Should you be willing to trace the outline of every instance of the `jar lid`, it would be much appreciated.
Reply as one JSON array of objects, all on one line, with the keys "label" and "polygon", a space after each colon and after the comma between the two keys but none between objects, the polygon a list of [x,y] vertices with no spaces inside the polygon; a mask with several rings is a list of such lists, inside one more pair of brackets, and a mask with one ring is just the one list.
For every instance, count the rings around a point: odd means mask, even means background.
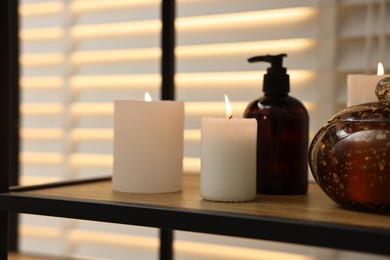
[{"label": "jar lid", "polygon": [[328,122],[340,121],[349,122],[355,122],[378,123],[390,123],[390,77],[387,77],[380,80],[375,88],[375,92],[378,98],[378,102],[366,103],[354,106],[349,107],[334,115]]}]

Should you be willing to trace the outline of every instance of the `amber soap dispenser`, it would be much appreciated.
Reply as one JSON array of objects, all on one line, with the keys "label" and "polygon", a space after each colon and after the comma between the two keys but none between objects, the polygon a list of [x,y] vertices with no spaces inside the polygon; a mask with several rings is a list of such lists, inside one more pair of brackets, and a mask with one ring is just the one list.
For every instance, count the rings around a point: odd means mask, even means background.
[{"label": "amber soap dispenser", "polygon": [[264,76],[263,87],[264,96],[253,101],[249,104],[244,113],[244,118],[256,118],[258,123],[257,154],[257,193],[264,194],[303,194],[307,192],[308,182],[308,163],[307,159],[308,151],[308,131],[309,118],[307,110],[300,101],[288,95],[290,88],[290,83],[286,68],[283,67],[283,58],[287,56],[286,54],[280,54],[278,55],[272,55],[258,56],[248,59],[249,62],[267,62],[271,64]]}]

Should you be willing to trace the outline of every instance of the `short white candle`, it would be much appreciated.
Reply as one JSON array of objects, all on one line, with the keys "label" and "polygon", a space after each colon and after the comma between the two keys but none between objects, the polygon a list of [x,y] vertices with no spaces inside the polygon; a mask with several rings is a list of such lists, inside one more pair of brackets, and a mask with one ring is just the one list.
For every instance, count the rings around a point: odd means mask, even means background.
[{"label": "short white candle", "polygon": [[375,88],[377,84],[382,78],[390,76],[390,75],[384,75],[383,66],[380,62],[378,68],[377,75],[372,75],[352,74],[347,76],[347,107],[364,103],[372,102],[376,102],[378,100],[375,93]]},{"label": "short white candle", "polygon": [[149,102],[141,101],[132,101],[120,100],[114,102],[114,137],[113,190],[121,192],[142,193],[160,193],[182,191],[183,155],[184,111],[184,103],[175,101],[153,101]]},{"label": "short white candle", "polygon": [[201,195],[203,199],[215,201],[236,202],[249,201],[255,199],[256,195],[256,151],[257,129],[257,123],[256,119],[217,118],[202,118],[201,123]]}]

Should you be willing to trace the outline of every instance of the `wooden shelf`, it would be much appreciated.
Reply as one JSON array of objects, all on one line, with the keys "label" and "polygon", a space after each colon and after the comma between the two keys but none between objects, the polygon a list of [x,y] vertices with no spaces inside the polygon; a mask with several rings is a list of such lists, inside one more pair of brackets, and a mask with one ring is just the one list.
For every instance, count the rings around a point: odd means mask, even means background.
[{"label": "wooden shelf", "polygon": [[226,203],[206,201],[200,197],[199,184],[199,176],[184,176],[183,192],[160,194],[135,194],[113,192],[110,179],[100,179],[71,183],[62,183],[51,185],[26,188],[14,189],[7,193],[0,194],[0,210],[4,211],[35,214],[145,226],[166,229],[190,231],[269,240],[366,252],[390,255],[390,216],[354,211],[340,207],[328,198],[316,184],[310,184],[308,194],[288,196],[258,195],[255,201],[243,203]]}]

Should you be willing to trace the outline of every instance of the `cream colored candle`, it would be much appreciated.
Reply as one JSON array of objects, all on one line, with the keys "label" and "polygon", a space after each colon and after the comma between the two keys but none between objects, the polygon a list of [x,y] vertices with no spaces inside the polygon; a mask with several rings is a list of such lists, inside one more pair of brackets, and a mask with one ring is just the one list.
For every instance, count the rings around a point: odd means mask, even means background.
[{"label": "cream colored candle", "polygon": [[173,101],[153,101],[149,102],[141,101],[132,101],[120,100],[114,102],[114,139],[113,188],[115,191],[135,193],[160,193],[182,191],[183,156],[184,111],[184,103]]},{"label": "cream colored candle", "polygon": [[202,118],[201,123],[201,195],[203,199],[215,201],[237,202],[253,200],[256,196],[256,153],[257,123],[256,119],[214,118]]},{"label": "cream colored candle", "polygon": [[347,107],[364,103],[373,102],[378,100],[375,94],[375,88],[377,84],[382,78],[390,76],[390,75],[384,75],[383,65],[380,62],[378,65],[377,75],[372,75],[352,74],[347,76]]}]

